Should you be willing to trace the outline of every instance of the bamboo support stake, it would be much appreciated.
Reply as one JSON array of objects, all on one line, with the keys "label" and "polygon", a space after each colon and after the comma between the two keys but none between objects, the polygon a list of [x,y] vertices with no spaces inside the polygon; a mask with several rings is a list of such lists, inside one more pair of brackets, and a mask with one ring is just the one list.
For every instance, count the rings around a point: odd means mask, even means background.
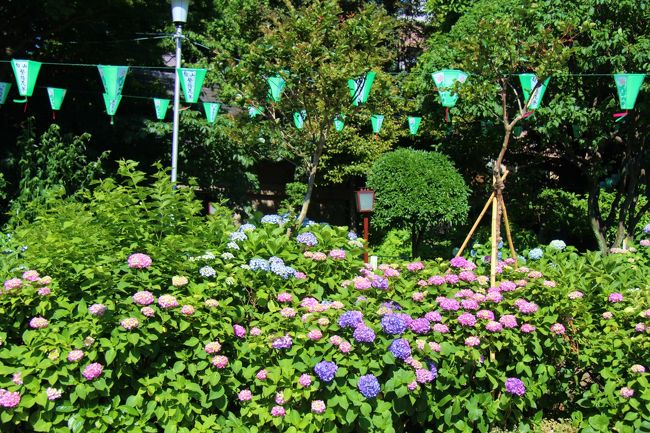
[{"label": "bamboo support stake", "polygon": [[[461,256],[464,250],[467,246],[478,226],[483,217],[484,217],[494,198],[494,192],[492,192],[485,205],[475,222],[460,248],[456,256],[457,257]],[[505,181],[509,173],[506,169],[502,177],[502,181]]]},{"label": "bamboo support stake", "polygon": [[506,208],[505,203],[502,196],[501,199],[501,206],[503,214],[506,234],[509,245],[512,258],[516,261],[514,265],[515,269],[518,267],[518,261],[511,234],[509,222]]},{"label": "bamboo support stake", "polygon": [[492,201],[492,214],[491,237],[491,258],[490,281],[491,287],[496,286],[496,272],[498,252],[497,246],[498,242],[496,238],[497,226],[498,204],[498,200],[495,196]]}]

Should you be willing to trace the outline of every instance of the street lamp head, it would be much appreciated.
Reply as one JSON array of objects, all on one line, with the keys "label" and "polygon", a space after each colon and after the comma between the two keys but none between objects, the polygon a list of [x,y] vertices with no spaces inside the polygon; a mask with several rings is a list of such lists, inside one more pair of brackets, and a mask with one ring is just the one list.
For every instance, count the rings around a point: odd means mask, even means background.
[{"label": "street lamp head", "polygon": [[374,211],[375,198],[375,194],[374,190],[363,188],[363,189],[356,191],[356,200],[357,208],[358,212],[363,213],[368,213]]},{"label": "street lamp head", "polygon": [[188,9],[190,0],[171,0],[172,10],[172,19],[174,23],[178,25],[186,23],[187,19]]}]

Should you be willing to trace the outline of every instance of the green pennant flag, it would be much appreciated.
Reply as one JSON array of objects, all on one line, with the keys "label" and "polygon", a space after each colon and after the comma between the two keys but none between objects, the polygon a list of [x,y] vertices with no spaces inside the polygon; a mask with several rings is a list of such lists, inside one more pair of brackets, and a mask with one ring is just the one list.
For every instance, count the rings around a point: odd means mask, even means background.
[{"label": "green pennant flag", "polygon": [[125,66],[97,65],[99,72],[105,91],[113,100],[116,96],[121,94],[129,67]]},{"label": "green pennant flag", "polygon": [[384,118],[384,116],[382,115],[372,115],[371,117],[371,121],[373,133],[378,134],[380,132]]},{"label": "green pennant flag", "polygon": [[206,114],[207,121],[210,123],[215,123],[220,107],[220,103],[207,102],[203,102],[204,109]]},{"label": "green pennant flag", "polygon": [[170,103],[170,99],[153,98],[154,106],[156,114],[157,119],[160,120],[164,120]]},{"label": "green pennant flag", "polygon": [[304,122],[307,116],[307,114],[305,110],[301,110],[301,112],[294,112],[293,116],[294,124],[297,129],[303,129],[304,125]]},{"label": "green pennant flag", "polygon": [[0,82],[0,105],[4,105],[5,104],[8,97],[11,86],[11,83],[4,82]]},{"label": "green pennant flag", "polygon": [[344,129],[345,125],[344,120],[345,122],[345,115],[343,114],[339,114],[341,115],[336,116],[334,120],[335,129],[337,132],[341,132]]},{"label": "green pennant flag", "polygon": [[113,117],[115,114],[122,98],[121,93],[112,98],[109,94],[105,93],[104,92],[103,96],[106,108],[106,111],[109,116],[111,116],[111,124],[115,123],[114,122]]},{"label": "green pennant flag", "polygon": [[279,102],[281,98],[282,93],[285,88],[286,84],[285,80],[281,76],[277,75],[275,76],[267,78],[267,82],[269,86],[269,98],[275,102]]},{"label": "green pennant flag", "polygon": [[194,103],[198,102],[207,70],[205,69],[183,68],[176,69],[177,70],[184,95],[184,98],[187,103]]},{"label": "green pennant flag", "polygon": [[[520,83],[524,94],[524,99],[527,104],[528,110],[532,111],[538,109],[540,105],[547,86],[550,80],[550,77],[545,80],[543,84],[538,85],[538,79],[535,74],[529,73],[525,73],[523,74],[519,74]],[[535,86],[537,86],[535,90]]]},{"label": "green pennant flag", "polygon": [[411,136],[412,135],[416,135],[418,131],[422,119],[421,117],[417,117],[409,116],[408,119],[408,123]]},{"label": "green pennant flag", "polygon": [[52,110],[60,110],[66,93],[66,89],[59,88],[47,87],[47,91]]},{"label": "green pennant flag", "polygon": [[439,93],[443,107],[449,108],[454,107],[458,98],[458,94],[452,91],[457,81],[462,84],[468,79],[468,74],[459,70],[455,70],[445,69],[432,73],[432,77],[435,83]]},{"label": "green pennant flag", "polygon": [[263,107],[259,107],[249,106],[248,110],[249,116],[250,118],[254,118],[259,115],[263,114]]},{"label": "green pennant flag", "polygon": [[645,77],[645,74],[614,74],[614,78],[617,88],[620,107],[623,110],[630,110],[634,109],[635,103]]},{"label": "green pennant flag", "polygon": [[[12,66],[16,79],[18,91],[20,95],[26,98],[32,96],[39,72],[42,64],[39,62],[28,60],[12,60]],[[17,102],[26,102],[26,100],[22,101],[14,101]]]},{"label": "green pennant flag", "polygon": [[350,91],[350,94],[353,100],[353,105],[356,106],[367,102],[371,89],[376,73],[372,71],[370,71],[363,76],[356,79],[352,79],[348,80],[348,87]]}]

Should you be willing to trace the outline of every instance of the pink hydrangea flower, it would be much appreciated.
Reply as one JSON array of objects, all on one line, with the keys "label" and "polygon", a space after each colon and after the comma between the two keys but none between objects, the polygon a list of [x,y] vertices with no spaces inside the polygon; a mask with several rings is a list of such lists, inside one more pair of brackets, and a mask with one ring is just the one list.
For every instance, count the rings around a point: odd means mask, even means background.
[{"label": "pink hydrangea flower", "polygon": [[140,311],[145,317],[149,317],[150,318],[155,316],[155,311],[153,308],[149,307],[142,307]]},{"label": "pink hydrangea flower", "polygon": [[18,288],[22,285],[22,280],[17,278],[14,278],[7,280],[4,282],[4,286],[6,290],[10,290]]},{"label": "pink hydrangea flower", "polygon": [[431,351],[439,353],[441,351],[441,347],[439,343],[435,342],[429,342],[428,344]]},{"label": "pink hydrangea flower", "polygon": [[260,328],[256,327],[252,327],[250,330],[250,335],[253,336],[258,336],[262,334],[262,330]]},{"label": "pink hydrangea flower", "polygon": [[40,276],[38,272],[35,270],[28,270],[23,273],[22,276],[23,279],[28,281],[33,282],[38,280]]},{"label": "pink hydrangea flower", "polygon": [[396,277],[400,276],[400,272],[396,269],[391,267],[385,267],[387,268],[383,269],[385,278],[386,277]]},{"label": "pink hydrangea flower", "polygon": [[12,376],[12,382],[16,385],[22,385],[23,383],[22,373],[20,372],[15,372]]},{"label": "pink hydrangea flower", "polygon": [[440,322],[442,321],[442,317],[440,313],[437,311],[429,311],[431,312],[427,312],[424,317],[431,322]]},{"label": "pink hydrangea flower", "polygon": [[419,385],[418,385],[417,381],[412,381],[414,382],[410,382],[407,386],[407,388],[409,391],[413,391],[417,389]]},{"label": "pink hydrangea flower", "polygon": [[40,296],[47,296],[51,294],[51,289],[48,287],[42,287],[38,289],[37,294]]},{"label": "pink hydrangea flower", "polygon": [[294,278],[299,280],[303,280],[307,279],[307,275],[305,273],[297,271],[294,275]]},{"label": "pink hydrangea flower", "polygon": [[181,309],[181,314],[188,316],[190,316],[194,314],[195,312],[195,308],[191,305],[183,305]]},{"label": "pink hydrangea flower", "polygon": [[602,313],[602,317],[607,320],[609,320],[613,318],[613,313],[612,313],[608,311]]},{"label": "pink hydrangea flower", "polygon": [[626,387],[622,387],[620,390],[620,395],[624,398],[628,399],[632,397],[634,394],[634,390],[630,388]]},{"label": "pink hydrangea flower", "polygon": [[440,333],[448,333],[449,331],[449,329],[447,325],[439,323],[435,323],[432,328],[433,332]]},{"label": "pink hydrangea flower", "polygon": [[256,378],[259,380],[266,380],[268,376],[268,374],[267,370],[263,369],[256,374]]},{"label": "pink hydrangea flower", "polygon": [[179,305],[177,300],[174,296],[170,295],[163,295],[158,298],[158,304],[161,308],[165,309],[169,309],[177,307]]},{"label": "pink hydrangea flower", "polygon": [[339,345],[339,349],[342,353],[346,353],[346,354],[350,352],[352,348],[352,345],[348,342],[344,341]]},{"label": "pink hydrangea flower", "polygon": [[340,249],[334,249],[330,251],[329,255],[332,259],[336,260],[340,260],[345,259],[346,255],[346,253],[344,250]]},{"label": "pink hydrangea flower", "polygon": [[213,308],[215,308],[219,307],[219,303],[217,300],[213,299],[207,299],[204,303],[205,306],[212,309]]},{"label": "pink hydrangea flower", "polygon": [[498,332],[502,331],[503,327],[504,326],[500,323],[495,321],[490,321],[486,322],[485,329],[491,332]]},{"label": "pink hydrangea flower", "polygon": [[4,389],[0,389],[0,407],[9,408],[15,408],[20,403],[21,397],[19,392],[12,392]]},{"label": "pink hydrangea flower", "polygon": [[224,368],[228,365],[229,361],[227,357],[222,355],[217,355],[213,357],[211,361],[214,366],[220,369]]},{"label": "pink hydrangea flower", "polygon": [[59,399],[62,395],[62,390],[50,387],[46,388],[46,393],[48,400],[53,401]]},{"label": "pink hydrangea flower", "polygon": [[338,336],[339,335],[335,335],[331,337],[330,338],[329,340],[331,344],[335,346],[339,346],[343,341],[342,337]]},{"label": "pink hydrangea flower", "polygon": [[614,303],[622,302],[624,298],[622,294],[617,292],[613,292],[615,293],[610,294],[608,298],[609,302]]},{"label": "pink hydrangea flower", "polygon": [[635,331],[638,332],[645,332],[646,330],[646,325],[643,323],[637,323],[635,326]]},{"label": "pink hydrangea flower", "polygon": [[542,272],[536,271],[531,271],[528,273],[528,277],[532,279],[538,278],[542,278],[543,276]]},{"label": "pink hydrangea flower", "polygon": [[279,294],[278,293],[277,298],[278,302],[284,303],[291,302],[293,299],[293,295],[287,292],[283,292]]},{"label": "pink hydrangea flower", "polygon": [[324,317],[317,319],[317,324],[324,327],[329,325],[330,321],[328,318]]},{"label": "pink hydrangea flower", "polygon": [[38,316],[31,319],[29,323],[29,326],[34,329],[40,329],[47,328],[49,324],[48,320],[42,317]]},{"label": "pink hydrangea flower", "polygon": [[286,415],[286,411],[284,407],[282,406],[276,405],[278,406],[274,406],[271,410],[271,415],[275,417],[283,417]]},{"label": "pink hydrangea flower", "polygon": [[522,324],[520,328],[520,331],[524,333],[530,333],[535,332],[536,328],[536,327],[530,324],[526,323],[524,324]]},{"label": "pink hydrangea flower", "polygon": [[47,285],[51,284],[52,280],[52,277],[50,276],[45,276],[41,278],[40,278],[38,282],[39,284],[43,285]]},{"label": "pink hydrangea flower", "polygon": [[146,291],[140,291],[134,294],[132,298],[135,304],[142,306],[146,306],[151,304],[155,302],[155,298],[151,292],[144,290]]},{"label": "pink hydrangea flower", "polygon": [[445,282],[449,284],[455,284],[459,283],[460,279],[456,274],[448,274],[443,278],[445,278]]},{"label": "pink hydrangea flower", "polygon": [[486,300],[487,300],[494,303],[499,303],[503,300],[503,296],[500,292],[496,291],[489,291],[486,296]]},{"label": "pink hydrangea flower", "polygon": [[470,310],[475,311],[473,310],[478,310],[479,306],[478,302],[476,300],[472,299],[463,299],[461,302],[461,307],[466,310]]},{"label": "pink hydrangea flower", "polygon": [[520,279],[520,280],[515,281],[515,283],[517,286],[518,287],[524,287],[528,285],[528,281],[524,279]]},{"label": "pink hydrangea flower", "polygon": [[644,239],[640,241],[640,245],[644,247],[649,247],[650,245],[650,239]]},{"label": "pink hydrangea flower", "polygon": [[646,372],[646,371],[645,367],[639,364],[636,364],[631,366],[630,371],[637,374],[641,374]]},{"label": "pink hydrangea flower", "polygon": [[181,287],[186,285],[190,282],[186,276],[173,276],[172,279],[172,285],[175,287]]},{"label": "pink hydrangea flower", "polygon": [[516,318],[514,315],[504,315],[499,319],[499,323],[500,323],[506,328],[510,329],[514,328],[518,326]]},{"label": "pink hydrangea flower", "polygon": [[358,276],[353,278],[353,281],[355,289],[360,290],[366,290],[370,288],[371,288],[372,284],[370,280],[364,277],[363,277]]},{"label": "pink hydrangea flower", "polygon": [[148,255],[140,253],[136,253],[129,256],[127,260],[129,267],[133,269],[142,269],[149,268],[152,263],[152,259]]},{"label": "pink hydrangea flower", "polygon": [[245,390],[241,390],[238,394],[238,399],[241,401],[250,401],[252,398],[252,394],[250,390],[248,389],[243,389]]},{"label": "pink hydrangea flower", "polygon": [[280,311],[280,315],[283,317],[287,318],[291,318],[296,316],[296,310],[290,307],[285,307]]},{"label": "pink hydrangea flower", "polygon": [[105,305],[98,303],[91,305],[88,310],[90,314],[97,316],[101,316],[107,311],[107,307]]},{"label": "pink hydrangea flower", "polygon": [[412,300],[416,302],[420,302],[424,301],[426,293],[424,292],[414,292],[411,297],[412,297]]},{"label": "pink hydrangea flower", "polygon": [[67,360],[70,362],[77,362],[84,358],[84,352],[81,350],[73,350],[68,353]]},{"label": "pink hydrangea flower", "polygon": [[445,281],[444,277],[436,275],[429,278],[427,281],[429,284],[438,286],[443,284],[446,282]]},{"label": "pink hydrangea flower", "polygon": [[552,333],[556,334],[557,335],[563,335],[565,332],[565,328],[562,324],[558,323],[554,323],[556,324],[551,325],[550,329]]},{"label": "pink hydrangea flower", "polygon": [[100,364],[95,362],[90,364],[86,366],[82,374],[86,380],[91,381],[97,378],[102,374],[103,370],[103,366]]},{"label": "pink hydrangea flower", "polygon": [[553,281],[549,280],[545,280],[543,283],[544,286],[547,287],[552,288],[556,287],[556,283]]},{"label": "pink hydrangea flower", "polygon": [[486,320],[494,320],[495,317],[493,312],[489,310],[481,310],[477,312],[476,316],[481,319]]},{"label": "pink hydrangea flower", "polygon": [[284,396],[285,395],[281,392],[277,392],[275,396],[275,403],[279,405],[282,405],[286,403]]},{"label": "pink hydrangea flower", "polygon": [[458,323],[464,326],[472,327],[475,326],[476,322],[476,318],[473,314],[469,313],[462,313],[457,319]]},{"label": "pink hydrangea flower", "polygon": [[312,329],[314,330],[309,331],[307,335],[308,338],[313,341],[318,340],[323,336],[322,332],[318,329]]},{"label": "pink hydrangea flower", "polygon": [[308,374],[302,374],[299,378],[298,383],[303,387],[309,387],[312,383],[312,377]]},{"label": "pink hydrangea flower", "polygon": [[466,282],[473,282],[477,280],[477,276],[471,271],[461,271],[458,276],[459,276],[460,280]]},{"label": "pink hydrangea flower", "polygon": [[325,403],[321,400],[316,400],[311,403],[311,411],[316,414],[321,414],[325,412],[326,408],[326,407]]},{"label": "pink hydrangea flower", "polygon": [[206,353],[210,354],[214,354],[220,352],[222,345],[218,342],[216,340],[205,345],[204,349]]},{"label": "pink hydrangea flower", "polygon": [[582,298],[584,295],[582,292],[578,291],[573,291],[568,294],[569,299],[573,300]]},{"label": "pink hydrangea flower", "polygon": [[414,272],[425,269],[424,268],[424,264],[420,261],[416,262],[415,262],[407,264],[406,268],[411,272]]},{"label": "pink hydrangea flower", "polygon": [[469,347],[474,347],[480,345],[480,340],[478,337],[474,336],[470,336],[465,339],[465,345]]},{"label": "pink hydrangea flower", "polygon": [[126,330],[130,330],[138,328],[140,325],[139,321],[135,318],[125,318],[127,319],[123,319],[120,323],[122,327]]}]

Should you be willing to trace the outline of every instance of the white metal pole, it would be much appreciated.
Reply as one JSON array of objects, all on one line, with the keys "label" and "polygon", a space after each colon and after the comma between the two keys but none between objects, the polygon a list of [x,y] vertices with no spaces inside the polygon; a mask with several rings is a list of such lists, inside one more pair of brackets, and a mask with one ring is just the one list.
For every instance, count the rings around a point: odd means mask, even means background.
[{"label": "white metal pole", "polygon": [[171,178],[171,182],[174,183],[177,181],[177,170],[178,148],[179,117],[180,95],[180,83],[178,70],[181,66],[181,52],[182,28],[182,24],[177,24],[176,32],[174,38],[176,42],[176,64],[175,77],[174,100],[174,113],[173,124],[172,147],[172,157]]}]

